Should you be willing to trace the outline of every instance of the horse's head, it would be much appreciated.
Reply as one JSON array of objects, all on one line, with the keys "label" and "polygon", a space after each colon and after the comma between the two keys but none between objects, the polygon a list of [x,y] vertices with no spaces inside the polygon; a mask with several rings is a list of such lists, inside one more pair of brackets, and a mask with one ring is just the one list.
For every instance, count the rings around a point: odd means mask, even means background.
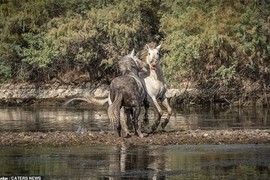
[{"label": "horse's head", "polygon": [[119,62],[119,68],[121,73],[123,74],[127,74],[131,72],[138,74],[138,72],[149,72],[149,65],[146,63],[142,61],[136,56],[135,57],[135,53],[134,48],[131,53],[123,57]]},{"label": "horse's head", "polygon": [[148,65],[149,63],[150,69],[155,70],[160,67],[160,60],[159,53],[161,46],[162,45],[159,45],[155,47],[155,43],[149,43],[151,44],[146,44],[144,50],[144,58],[147,63]]},{"label": "horse's head", "polygon": [[135,55],[134,48],[130,54],[130,56],[135,63],[134,65],[133,63],[133,68],[135,68],[140,72],[149,72],[149,65],[146,63],[142,61],[136,56]]}]

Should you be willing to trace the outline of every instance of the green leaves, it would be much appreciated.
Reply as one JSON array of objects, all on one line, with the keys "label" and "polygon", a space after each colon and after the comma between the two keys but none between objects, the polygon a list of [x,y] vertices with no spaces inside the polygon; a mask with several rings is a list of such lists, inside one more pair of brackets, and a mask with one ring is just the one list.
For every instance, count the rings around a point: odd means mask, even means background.
[{"label": "green leaves", "polygon": [[11,68],[10,64],[9,64],[6,62],[0,61],[0,73],[1,79],[5,81],[9,79],[10,77],[11,79]]},{"label": "green leaves", "polygon": [[165,53],[162,57],[166,78],[172,84],[184,79],[197,80],[201,81],[202,77],[207,81],[220,81],[228,84],[238,78],[248,78],[251,73],[253,79],[261,76],[261,70],[269,66],[270,52],[270,45],[269,41],[270,33],[270,5],[265,1],[256,0],[252,1],[232,0],[211,0],[207,1],[195,0],[185,0],[172,2],[166,1],[155,1],[143,0],[139,1],[115,0],[94,1],[90,0],[61,0],[57,1],[47,0],[23,1],[6,1],[1,4],[0,9],[0,66],[3,67],[0,73],[0,79],[12,78],[16,79],[18,74],[28,80],[32,77],[38,77],[42,80],[56,76],[60,76],[75,69],[79,71],[98,74],[93,76],[96,80],[106,76],[111,77],[117,72],[114,66],[119,58],[134,48],[138,51],[148,42],[154,41],[161,43]]},{"label": "green leaves", "polygon": [[17,54],[21,57],[23,62],[26,62],[34,66],[36,66],[40,68],[44,68],[48,66],[52,61],[55,57],[59,56],[60,52],[58,44],[56,42],[52,42],[45,37],[44,34],[39,34],[27,33],[22,35],[23,39],[27,44],[27,47],[23,47],[17,46],[16,50]]},{"label": "green leaves", "polygon": [[[172,83],[177,82],[177,79],[185,79],[202,80],[201,76],[208,80],[215,80],[228,84],[237,77],[244,78],[250,78],[242,75],[247,75],[249,71],[254,72],[259,79],[259,75],[253,67],[262,66],[268,66],[269,60],[269,40],[270,34],[269,27],[270,6],[264,1],[253,1],[243,2],[239,0],[235,1],[194,1],[189,2],[187,1],[177,2],[172,5],[168,3],[162,3],[162,8],[167,11],[162,14],[160,31],[164,33],[165,37],[163,42],[163,46],[168,53],[164,59],[166,65],[164,69],[167,77]],[[245,64],[250,64],[251,60],[254,66],[242,66]],[[174,6],[170,10],[170,6]],[[211,65],[211,70],[208,69]]]},{"label": "green leaves", "polygon": [[[158,2],[150,2],[146,0],[140,1],[130,1],[122,0],[118,1],[104,0],[100,1],[84,0],[80,1],[74,0],[64,0],[54,1],[50,0],[28,1],[23,0],[21,1],[7,1],[1,4],[0,19],[0,41],[0,54],[3,60],[11,56],[16,58],[12,60],[16,67],[24,66],[23,70],[29,75],[22,77],[38,77],[42,80],[46,80],[47,77],[56,76],[60,73],[64,74],[74,69],[82,71],[87,71],[91,74],[93,72],[101,77],[110,76],[110,73],[116,73],[113,69],[114,65],[122,55],[126,54],[132,48],[140,49],[153,37],[160,37],[158,34]],[[13,67],[11,74],[18,74],[17,69]],[[91,76],[96,78],[96,75]]]}]

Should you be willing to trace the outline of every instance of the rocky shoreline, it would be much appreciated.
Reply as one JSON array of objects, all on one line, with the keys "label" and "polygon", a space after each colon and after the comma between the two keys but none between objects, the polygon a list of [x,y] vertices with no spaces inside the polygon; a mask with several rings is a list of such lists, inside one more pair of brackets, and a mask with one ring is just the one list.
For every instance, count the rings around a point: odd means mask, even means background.
[{"label": "rocky shoreline", "polygon": [[[86,97],[92,96],[98,98],[106,98],[109,93],[107,84],[97,84],[87,83],[80,85],[65,85],[56,83],[54,84],[39,84],[19,83],[15,84],[9,83],[11,84],[0,84],[0,105],[7,106],[61,106],[69,99],[76,97],[83,97],[88,98]],[[180,90],[181,89],[169,89],[166,94],[168,98],[180,96],[183,93],[184,89]],[[81,102],[82,106],[87,103]]]},{"label": "rocky shoreline", "polygon": [[242,129],[240,130],[192,130],[184,131],[162,132],[155,133],[143,138],[140,138],[136,136],[133,136],[129,138],[123,138],[119,137],[113,132],[99,131],[101,132],[87,132],[83,133],[69,132],[49,132],[45,133],[41,132],[22,132],[18,133],[12,132],[0,132],[0,146],[63,146],[86,145],[95,145],[99,144],[108,145],[119,145],[123,144],[134,145],[168,145],[197,144],[217,144],[215,145],[224,144],[259,144],[270,143],[270,130],[248,129]]},{"label": "rocky shoreline", "polygon": [[0,104],[3,105],[55,105],[60,105],[68,99],[74,97],[86,97],[91,94],[97,97],[106,97],[108,93],[107,86],[103,84],[97,85],[99,84],[94,84],[88,83],[80,85],[64,85],[56,83],[52,84],[38,84],[20,83],[15,84],[0,84]]},{"label": "rocky shoreline", "polygon": [[[99,98],[105,98],[108,94],[108,84],[104,83],[95,83],[87,82],[79,84],[64,84],[56,82],[51,84],[39,83],[35,84],[27,83],[15,83],[0,84],[0,104],[11,106],[24,105],[61,106],[67,100],[74,97],[84,97],[93,96]],[[170,100],[171,105],[176,106],[188,106],[219,107],[237,106],[239,107],[250,106],[269,107],[269,103],[270,95],[268,90],[250,89],[246,89],[245,93],[241,92],[236,88],[229,89],[227,88],[221,88],[216,89],[214,88],[198,89],[196,83],[186,82],[181,82],[177,88],[169,88],[166,93],[166,95]]]}]

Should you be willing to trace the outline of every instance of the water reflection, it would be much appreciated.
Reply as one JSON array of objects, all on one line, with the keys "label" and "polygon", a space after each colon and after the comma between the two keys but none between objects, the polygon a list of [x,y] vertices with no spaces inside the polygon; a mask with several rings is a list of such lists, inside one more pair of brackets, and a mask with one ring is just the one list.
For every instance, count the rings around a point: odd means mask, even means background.
[{"label": "water reflection", "polygon": [[[0,107],[0,131],[40,131],[44,132],[51,131],[83,131],[112,130],[108,118],[106,109],[93,109],[71,108],[65,108],[57,107],[49,108],[33,107],[29,108],[15,107]],[[167,127],[167,130],[183,130],[206,129],[226,129],[237,128],[235,129],[244,128],[270,128],[269,109],[263,108],[244,108],[240,109],[236,108],[221,110],[201,109],[175,109],[170,122]],[[157,113],[151,108],[149,112],[150,124],[157,118]],[[144,117],[140,117],[141,120]]]},{"label": "water reflection", "polygon": [[0,148],[0,176],[25,175],[41,175],[48,179],[144,179],[215,179],[219,178],[230,179],[266,179],[270,174],[270,145],[216,145],[186,146],[128,146],[123,144],[122,146],[93,146],[71,147],[46,148],[37,147],[33,148],[5,147]]},{"label": "water reflection", "polygon": [[52,131],[75,131],[81,128],[92,130],[108,130],[108,118],[107,113],[105,109],[101,110],[87,109],[63,108],[43,108],[39,107],[39,108],[32,107],[28,108],[14,107],[10,107],[6,108],[0,108],[0,131],[39,131],[43,132]]},{"label": "water reflection", "polygon": [[115,177],[113,176],[119,177],[119,175],[122,177],[130,178],[134,177],[138,177],[141,179],[164,179],[165,175],[159,173],[166,169],[166,160],[167,162],[166,155],[165,156],[166,151],[161,151],[166,149],[165,148],[159,147],[146,146],[144,147],[128,146],[123,144],[122,146],[118,147],[119,156],[115,159],[117,163],[116,164],[111,166],[110,169],[111,172],[106,176],[111,177]]},{"label": "water reflection", "polygon": [[[237,129],[246,128],[244,129],[253,128],[264,129],[270,127],[270,117],[269,119],[270,110],[267,108],[256,108],[249,107],[245,108],[239,108],[217,109],[186,109],[181,111],[180,115],[174,115],[175,119],[170,122],[172,127],[178,127],[182,124],[183,129],[187,130],[188,129],[194,130],[195,129]],[[177,114],[180,111],[176,111]]]}]

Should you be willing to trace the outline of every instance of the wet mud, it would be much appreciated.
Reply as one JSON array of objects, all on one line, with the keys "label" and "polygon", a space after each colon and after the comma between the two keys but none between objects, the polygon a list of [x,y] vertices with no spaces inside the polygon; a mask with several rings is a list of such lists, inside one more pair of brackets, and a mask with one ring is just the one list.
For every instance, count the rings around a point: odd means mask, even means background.
[{"label": "wet mud", "polygon": [[40,132],[22,132],[18,133],[12,132],[0,132],[0,146],[26,146],[30,145],[43,146],[63,146],[86,145],[96,145],[100,144],[107,145],[119,145],[123,144],[132,145],[163,145],[200,144],[257,144],[270,143],[270,130],[265,130],[251,129],[247,130],[241,129],[239,130],[194,130],[182,131],[160,132],[153,134],[148,135],[144,138],[140,138],[135,135],[129,138],[124,138],[118,137],[116,133],[112,131],[87,132],[81,133],[62,131],[64,132],[46,132],[48,133]]}]

